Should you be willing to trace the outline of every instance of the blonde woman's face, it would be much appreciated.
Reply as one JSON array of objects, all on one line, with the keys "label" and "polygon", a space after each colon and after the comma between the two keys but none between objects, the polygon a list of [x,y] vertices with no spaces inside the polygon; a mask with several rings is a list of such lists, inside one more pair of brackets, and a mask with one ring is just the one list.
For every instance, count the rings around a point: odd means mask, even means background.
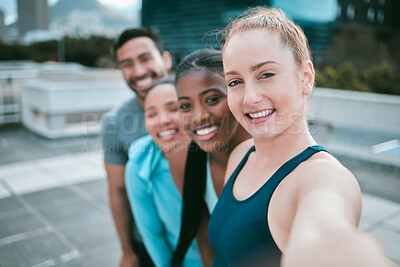
[{"label": "blonde woman's face", "polygon": [[305,88],[305,84],[310,85],[311,78],[305,71],[305,66],[299,66],[295,61],[291,50],[281,43],[279,34],[261,29],[240,32],[234,34],[224,48],[223,57],[225,79],[228,86],[228,104],[232,112],[241,125],[254,137],[271,137],[283,133],[299,133],[297,122],[305,117],[305,95],[309,94]]}]

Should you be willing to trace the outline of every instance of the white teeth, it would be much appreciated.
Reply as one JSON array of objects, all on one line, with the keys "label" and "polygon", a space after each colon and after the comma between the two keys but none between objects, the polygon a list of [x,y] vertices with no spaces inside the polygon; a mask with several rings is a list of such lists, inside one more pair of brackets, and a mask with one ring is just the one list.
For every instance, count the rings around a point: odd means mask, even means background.
[{"label": "white teeth", "polygon": [[172,130],[169,130],[161,132],[160,132],[157,134],[161,137],[167,137],[172,135],[178,132],[177,131],[176,129]]},{"label": "white teeth", "polygon": [[145,79],[144,79],[136,82],[136,85],[142,87],[151,85],[152,81],[152,78],[150,77]]},{"label": "white teeth", "polygon": [[257,113],[250,114],[252,113],[248,113],[249,116],[254,119],[255,118],[265,117],[269,115],[275,111],[274,109],[267,109],[269,110],[265,110]]},{"label": "white teeth", "polygon": [[202,129],[196,130],[196,134],[201,136],[206,135],[217,130],[217,126],[213,126],[211,127],[210,127]]}]

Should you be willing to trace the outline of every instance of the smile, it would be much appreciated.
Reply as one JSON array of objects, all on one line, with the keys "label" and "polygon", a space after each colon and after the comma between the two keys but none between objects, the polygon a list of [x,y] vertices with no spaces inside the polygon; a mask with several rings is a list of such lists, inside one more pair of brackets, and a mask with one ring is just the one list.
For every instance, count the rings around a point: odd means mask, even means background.
[{"label": "smile", "polygon": [[194,131],[196,135],[203,136],[207,135],[213,132],[216,132],[218,128],[217,126],[213,126],[209,127],[200,129]]},{"label": "smile", "polygon": [[150,77],[144,79],[137,81],[136,80],[136,85],[140,87],[146,87],[151,85],[153,81],[154,80]]},{"label": "smile", "polygon": [[159,137],[164,138],[168,137],[177,133],[178,133],[178,130],[176,129],[170,129],[172,130],[168,130],[160,132],[157,134]]},{"label": "smile", "polygon": [[263,117],[267,117],[272,114],[275,110],[276,109],[265,109],[267,110],[258,111],[260,112],[250,113],[245,114],[252,119],[263,118]]}]

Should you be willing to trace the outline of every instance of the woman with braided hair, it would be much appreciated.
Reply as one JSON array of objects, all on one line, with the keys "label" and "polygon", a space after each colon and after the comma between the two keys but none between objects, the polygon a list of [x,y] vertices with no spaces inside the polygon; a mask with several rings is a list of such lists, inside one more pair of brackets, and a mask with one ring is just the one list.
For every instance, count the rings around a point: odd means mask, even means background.
[{"label": "woman with braided hair", "polygon": [[222,55],[220,51],[209,49],[201,49],[187,55],[177,67],[175,77],[181,120],[185,131],[192,140],[190,146],[186,163],[183,193],[183,200],[182,223],[179,241],[172,260],[172,266],[180,266],[190,244],[196,238],[204,266],[210,266],[215,253],[210,246],[207,234],[207,226],[210,215],[223,188],[226,165],[229,155],[237,145],[250,137],[238,123],[228,108],[227,99],[227,89],[223,75]]}]

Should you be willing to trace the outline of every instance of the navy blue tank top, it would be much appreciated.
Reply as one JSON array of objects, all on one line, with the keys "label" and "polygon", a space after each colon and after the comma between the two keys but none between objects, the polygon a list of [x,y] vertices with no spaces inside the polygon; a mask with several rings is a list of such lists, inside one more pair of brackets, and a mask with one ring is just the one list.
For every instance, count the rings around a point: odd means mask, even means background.
[{"label": "navy blue tank top", "polygon": [[246,162],[250,154],[255,150],[254,145],[246,154],[228,181],[223,190],[211,216],[208,227],[209,231],[209,239],[213,248],[216,253],[213,263],[213,267],[226,266],[280,266],[281,252],[274,241],[270,231],[267,218],[269,202],[275,190],[281,181],[293,170],[301,163],[306,160],[314,154],[321,151],[326,151],[323,147],[315,145],[308,148],[282,165],[266,182],[263,186],[247,199],[240,201],[234,197],[232,191],[234,182],[238,174]]}]

